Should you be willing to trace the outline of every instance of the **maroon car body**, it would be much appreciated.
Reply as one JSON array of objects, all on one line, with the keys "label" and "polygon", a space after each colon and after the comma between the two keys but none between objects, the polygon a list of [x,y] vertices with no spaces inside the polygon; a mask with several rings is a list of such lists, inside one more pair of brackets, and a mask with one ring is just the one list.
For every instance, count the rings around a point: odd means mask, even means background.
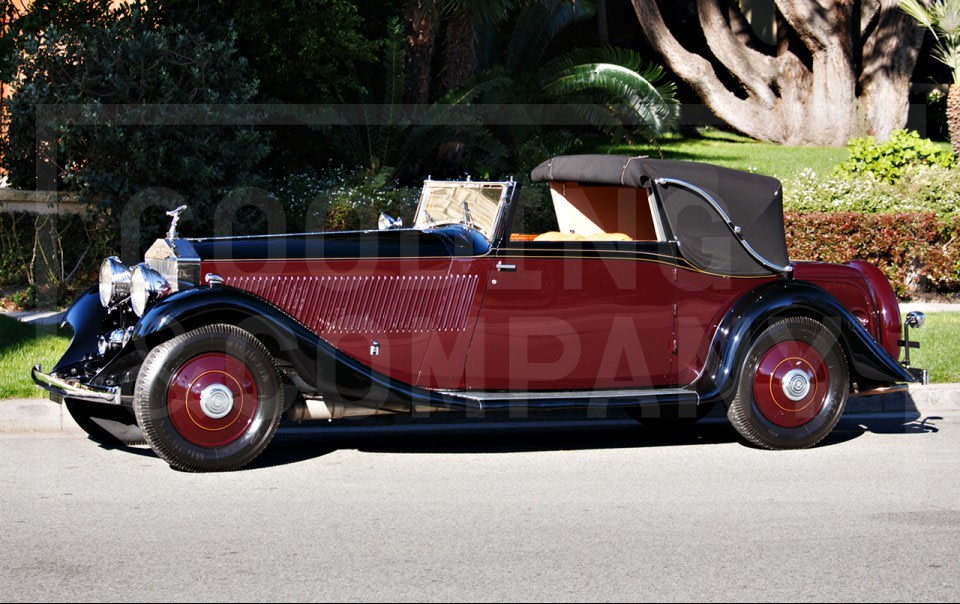
[{"label": "maroon car body", "polygon": [[282,415],[299,421],[421,411],[596,409],[622,407],[648,423],[693,422],[715,403],[726,403],[731,421],[747,441],[770,449],[812,446],[828,434],[842,413],[848,393],[896,387],[922,375],[899,364],[903,334],[897,300],[884,275],[872,264],[789,263],[783,232],[780,184],[774,179],[701,164],[612,156],[573,156],[550,159],[532,173],[533,180],[549,182],[551,204],[525,209],[515,182],[426,182],[413,229],[186,240],[172,233],[157,242],[133,273],[114,259],[106,261],[101,291],[81,298],[67,315],[77,334],[69,351],[50,374],[35,368],[34,379],[67,405],[93,436],[147,440],[171,465],[190,470],[230,469],[250,462],[269,442]]}]

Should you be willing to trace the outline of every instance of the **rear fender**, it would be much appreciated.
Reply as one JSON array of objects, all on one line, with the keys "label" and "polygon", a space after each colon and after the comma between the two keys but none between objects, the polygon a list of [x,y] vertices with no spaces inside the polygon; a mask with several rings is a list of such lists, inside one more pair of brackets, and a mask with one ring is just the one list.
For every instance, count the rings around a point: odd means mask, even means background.
[{"label": "rear fender", "polygon": [[779,281],[761,286],[745,295],[724,317],[712,340],[705,368],[694,383],[695,388],[703,401],[730,401],[734,398],[741,367],[750,345],[763,329],[777,320],[793,316],[807,316],[822,322],[836,335],[842,346],[851,372],[851,380],[860,384],[881,385],[916,381],[882,346],[875,341],[852,314],[826,290],[810,283],[794,281]]}]

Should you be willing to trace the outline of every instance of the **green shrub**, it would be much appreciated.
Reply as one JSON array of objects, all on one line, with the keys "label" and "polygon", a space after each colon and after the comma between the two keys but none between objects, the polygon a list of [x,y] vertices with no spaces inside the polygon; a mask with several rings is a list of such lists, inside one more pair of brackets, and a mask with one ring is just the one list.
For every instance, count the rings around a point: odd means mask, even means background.
[{"label": "green shrub", "polygon": [[792,260],[810,260],[840,263],[855,259],[865,260],[878,266],[887,276],[899,296],[910,297],[920,292],[951,292],[960,290],[960,215],[942,217],[930,212],[920,212],[893,214],[864,214],[852,212],[812,213],[786,212],[785,217],[787,245]]},{"label": "green shrub", "polygon": [[[56,21],[34,29],[15,30],[12,41],[18,55],[15,91],[9,102],[9,134],[0,141],[2,163],[13,186],[21,189],[48,188],[71,191],[99,215],[113,217],[112,229],[132,198],[146,190],[163,188],[172,193],[156,204],[168,209],[179,203],[176,194],[187,199],[191,210],[182,227],[187,234],[211,233],[216,205],[228,191],[243,185],[257,184],[256,165],[269,149],[264,133],[243,123],[222,125],[211,107],[246,103],[256,95],[257,83],[243,58],[238,55],[232,33],[212,40],[181,25],[162,22],[159,0],[140,0],[111,7],[101,0],[77,0],[76,5],[90,9],[65,25]],[[170,223],[158,206],[134,215],[146,244]],[[49,177],[38,183],[38,162],[51,168]],[[47,136],[56,143],[53,150],[37,142],[48,127]],[[52,119],[53,107],[67,117]]]},{"label": "green shrub", "polygon": [[953,153],[940,147],[928,139],[921,138],[916,131],[896,130],[884,143],[877,143],[873,136],[849,140],[848,146],[850,158],[839,166],[838,173],[847,175],[870,174],[887,183],[897,183],[908,169],[923,166],[937,166],[948,168],[954,164]]}]

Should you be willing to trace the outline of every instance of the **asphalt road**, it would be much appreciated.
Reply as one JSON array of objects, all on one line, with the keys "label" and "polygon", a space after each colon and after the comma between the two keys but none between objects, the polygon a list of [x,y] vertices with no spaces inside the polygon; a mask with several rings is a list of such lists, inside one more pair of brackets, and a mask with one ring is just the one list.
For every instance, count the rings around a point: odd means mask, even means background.
[{"label": "asphalt road", "polygon": [[712,423],[687,436],[666,438],[623,422],[590,427],[517,425],[476,428],[370,428],[283,433],[254,468],[229,474],[192,475],[173,471],[146,449],[106,450],[77,435],[0,434],[0,600],[556,600],[935,600],[960,600],[960,412],[908,422],[860,416],[846,420],[830,442],[813,450],[775,453],[742,447],[727,424]]}]

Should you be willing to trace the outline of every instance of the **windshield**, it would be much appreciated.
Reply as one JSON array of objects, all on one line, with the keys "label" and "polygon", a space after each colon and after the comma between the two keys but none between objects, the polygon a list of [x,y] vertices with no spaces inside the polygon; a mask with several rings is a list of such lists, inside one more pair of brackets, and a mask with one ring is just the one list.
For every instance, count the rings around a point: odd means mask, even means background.
[{"label": "windshield", "polygon": [[488,240],[492,240],[496,228],[501,205],[515,184],[511,182],[434,181],[425,181],[414,224],[414,228],[429,228],[442,225],[461,224],[475,228]]}]

